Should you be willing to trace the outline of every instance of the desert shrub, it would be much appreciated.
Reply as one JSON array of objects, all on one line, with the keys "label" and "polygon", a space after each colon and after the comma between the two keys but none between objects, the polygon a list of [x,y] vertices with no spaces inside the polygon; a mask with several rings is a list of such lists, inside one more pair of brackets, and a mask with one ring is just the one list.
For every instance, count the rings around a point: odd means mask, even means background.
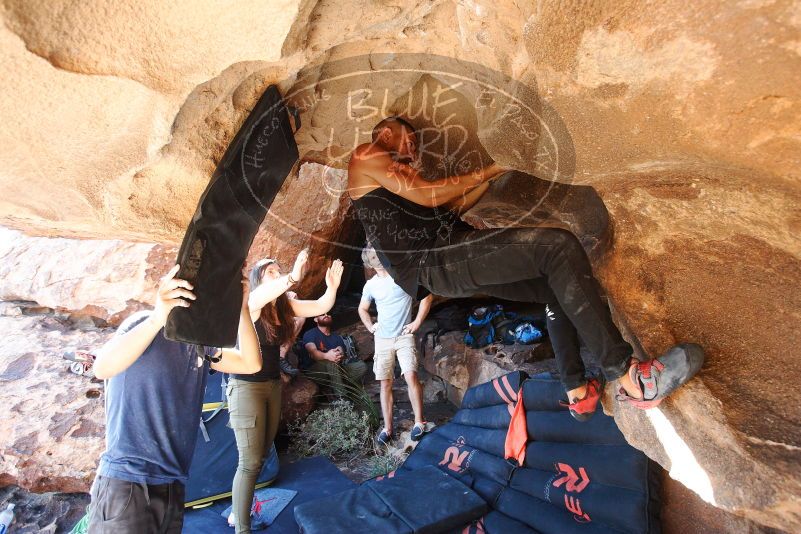
[{"label": "desert shrub", "polygon": [[352,403],[344,399],[340,399],[325,407],[312,412],[305,421],[295,423],[289,426],[289,433],[292,439],[291,449],[300,456],[311,456],[320,455],[332,457],[357,454],[363,453],[371,444],[371,430],[370,419],[367,413],[356,409]]},{"label": "desert shrub", "polygon": [[396,453],[390,452],[385,448],[376,448],[374,455],[369,458],[367,463],[369,470],[369,478],[385,475],[401,466],[407,457],[407,453],[401,451]]},{"label": "desert shrub", "polygon": [[[354,382],[350,380],[344,370],[342,370],[343,381],[342,386],[347,400],[353,404],[354,408],[367,414],[371,429],[375,429],[379,425],[381,414],[378,408],[362,385]],[[322,374],[317,374],[314,379],[319,385],[330,388],[334,385],[333,379]],[[320,394],[320,399],[324,399],[326,395]]]}]

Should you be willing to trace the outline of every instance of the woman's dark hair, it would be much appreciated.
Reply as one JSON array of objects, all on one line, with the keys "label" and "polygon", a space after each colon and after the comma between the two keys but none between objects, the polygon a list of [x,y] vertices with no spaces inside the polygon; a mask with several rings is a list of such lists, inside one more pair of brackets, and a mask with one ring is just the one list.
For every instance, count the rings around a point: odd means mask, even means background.
[{"label": "woman's dark hair", "polygon": [[[281,345],[292,342],[295,336],[294,313],[285,292],[278,297],[265,305],[260,312],[259,319],[267,335],[267,343]],[[261,283],[264,272],[269,264],[278,263],[274,260],[259,260],[251,270],[249,276],[250,287],[255,288]]]}]

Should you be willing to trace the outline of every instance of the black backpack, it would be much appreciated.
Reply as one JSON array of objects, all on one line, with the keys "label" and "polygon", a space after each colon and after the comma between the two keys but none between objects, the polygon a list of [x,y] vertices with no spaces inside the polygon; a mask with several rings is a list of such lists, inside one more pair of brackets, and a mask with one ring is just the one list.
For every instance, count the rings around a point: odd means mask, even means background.
[{"label": "black backpack", "polygon": [[507,319],[507,317],[504,313],[502,304],[475,307],[467,319],[468,327],[467,331],[464,337],[464,341],[466,345],[472,348],[482,348],[498,340],[498,330]]},{"label": "black backpack", "polygon": [[457,301],[453,302],[449,301],[431,310],[423,325],[418,333],[420,341],[420,348],[421,358],[425,357],[426,342],[429,336],[431,336],[431,344],[432,350],[436,345],[441,335],[448,332],[465,330],[465,322],[471,310],[471,306],[462,302]]}]

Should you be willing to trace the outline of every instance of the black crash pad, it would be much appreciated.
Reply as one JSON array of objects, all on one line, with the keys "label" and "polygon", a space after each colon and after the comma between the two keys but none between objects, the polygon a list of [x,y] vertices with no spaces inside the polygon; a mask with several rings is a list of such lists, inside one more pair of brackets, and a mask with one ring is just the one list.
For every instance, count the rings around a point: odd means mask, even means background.
[{"label": "black crash pad", "polygon": [[271,85],[265,91],[231,142],[201,198],[179,249],[177,263],[181,266],[177,276],[193,284],[197,299],[188,308],[176,307],[170,312],[165,328],[165,336],[169,339],[214,347],[230,347],[235,345],[242,299],[241,270],[254,237],[271,204],[299,156],[289,117],[289,111],[275,85]]}]

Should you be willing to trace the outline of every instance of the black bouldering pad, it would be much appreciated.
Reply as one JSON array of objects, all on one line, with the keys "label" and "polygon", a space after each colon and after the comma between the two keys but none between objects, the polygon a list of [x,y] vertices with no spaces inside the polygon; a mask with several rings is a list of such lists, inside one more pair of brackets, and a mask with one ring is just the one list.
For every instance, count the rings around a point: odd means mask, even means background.
[{"label": "black bouldering pad", "polygon": [[184,237],[177,259],[180,269],[177,276],[192,282],[197,299],[188,308],[176,307],[170,312],[165,328],[165,335],[168,339],[214,347],[230,347],[235,345],[242,298],[241,271],[253,239],[271,204],[297,160],[299,155],[290,122],[289,111],[275,85],[271,85],[264,92],[230,144],[202,196]]}]

